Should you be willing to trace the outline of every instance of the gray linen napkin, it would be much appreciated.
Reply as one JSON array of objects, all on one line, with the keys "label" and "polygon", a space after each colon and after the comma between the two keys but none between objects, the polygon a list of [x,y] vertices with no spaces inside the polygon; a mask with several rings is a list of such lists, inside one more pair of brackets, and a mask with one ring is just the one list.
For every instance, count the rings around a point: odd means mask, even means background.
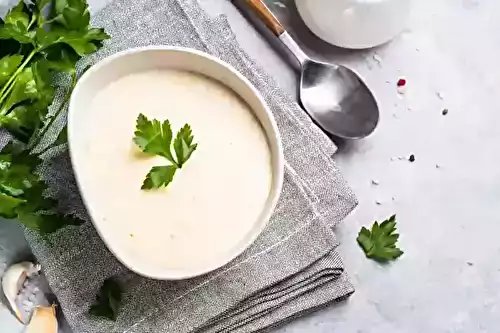
[{"label": "gray linen napkin", "polygon": [[[226,266],[204,276],[182,281],[157,281],[141,277],[129,271],[117,261],[104,245],[90,222],[78,227],[68,227],[45,239],[28,230],[26,237],[41,264],[66,317],[75,332],[228,332],[251,332],[275,325],[305,312],[349,295],[354,291],[343,270],[342,262],[335,250],[337,242],[331,228],[345,217],[356,205],[355,198],[330,158],[335,151],[333,144],[310,120],[292,99],[280,90],[271,78],[255,64],[238,45],[225,17],[209,18],[195,0],[118,0],[99,12],[94,19],[94,25],[105,27],[112,38],[100,52],[83,60],[80,66],[93,63],[115,52],[135,46],[156,44],[192,47],[212,54],[228,62],[247,77],[261,92],[274,113],[283,141],[286,163],[284,188],[276,209],[265,231],[249,249]],[[67,154],[63,152],[50,159],[41,172],[61,202],[61,209],[88,219],[74,180]],[[125,293],[117,322],[112,322],[88,315],[87,311],[103,281],[110,276],[119,276],[124,286]],[[57,133],[57,127],[46,140],[52,140]]]}]

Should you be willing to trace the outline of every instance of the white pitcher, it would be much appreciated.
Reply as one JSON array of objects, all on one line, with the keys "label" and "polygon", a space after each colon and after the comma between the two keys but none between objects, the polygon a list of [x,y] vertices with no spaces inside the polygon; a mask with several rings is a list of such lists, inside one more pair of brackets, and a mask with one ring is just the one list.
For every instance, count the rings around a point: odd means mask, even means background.
[{"label": "white pitcher", "polygon": [[337,46],[356,49],[373,47],[384,43],[390,40],[400,33],[406,26],[409,16],[411,0],[295,0],[298,11],[306,24],[312,32],[325,41]]}]

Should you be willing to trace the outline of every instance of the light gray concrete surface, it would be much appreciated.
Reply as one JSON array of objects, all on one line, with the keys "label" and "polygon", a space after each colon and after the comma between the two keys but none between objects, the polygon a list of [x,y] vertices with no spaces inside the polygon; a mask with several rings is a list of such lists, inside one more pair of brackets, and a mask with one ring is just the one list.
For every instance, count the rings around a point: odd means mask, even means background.
[{"label": "light gray concrete surface", "polygon": [[[310,52],[323,60],[338,61],[358,71],[373,90],[381,106],[381,124],[373,135],[364,140],[340,144],[340,150],[335,158],[344,175],[359,197],[360,205],[337,230],[341,243],[339,248],[356,287],[356,293],[347,301],[302,318],[280,328],[276,332],[300,333],[305,332],[380,333],[500,332],[500,166],[500,67],[500,2],[493,0],[415,0],[407,30],[393,42],[380,48],[361,52],[350,52],[330,47],[313,37],[296,17],[291,1],[282,1],[288,8],[274,7],[278,16],[282,17]],[[226,0],[199,0],[212,15],[227,14],[240,43],[291,95],[295,95],[295,73],[267,44]],[[354,240],[360,227],[385,218],[394,213],[398,216],[401,248],[406,252],[396,263],[382,266],[366,259]],[[408,79],[408,91],[401,97],[396,91],[396,80],[401,77]],[[107,1],[89,0],[92,10],[99,10]],[[412,164],[405,159],[412,153],[416,161]],[[450,111],[445,117],[441,112],[445,107]],[[380,64],[373,58],[375,53],[381,58]],[[380,185],[373,185],[371,180],[377,180]]]}]

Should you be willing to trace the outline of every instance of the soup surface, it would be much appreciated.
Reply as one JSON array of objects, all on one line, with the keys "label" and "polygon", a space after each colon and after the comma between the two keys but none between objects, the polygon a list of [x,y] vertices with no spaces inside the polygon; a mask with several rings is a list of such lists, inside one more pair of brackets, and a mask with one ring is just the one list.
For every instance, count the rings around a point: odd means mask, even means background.
[{"label": "soup surface", "polygon": [[[137,73],[117,79],[100,91],[89,104],[90,119],[100,119],[88,127],[84,152],[86,166],[81,168],[80,176],[87,196],[92,196],[92,214],[105,238],[113,240],[115,253],[126,262],[140,263],[144,267],[179,270],[194,269],[204,267],[234,249],[248,234],[258,219],[269,196],[272,180],[271,155],[264,131],[246,103],[227,87],[209,78],[188,72],[171,70],[156,70]],[[141,112],[150,119],[170,120],[174,135],[186,123],[190,124],[198,148],[166,188],[141,191],[141,186],[151,167],[171,164],[165,158],[143,154],[133,141],[137,117]]]}]

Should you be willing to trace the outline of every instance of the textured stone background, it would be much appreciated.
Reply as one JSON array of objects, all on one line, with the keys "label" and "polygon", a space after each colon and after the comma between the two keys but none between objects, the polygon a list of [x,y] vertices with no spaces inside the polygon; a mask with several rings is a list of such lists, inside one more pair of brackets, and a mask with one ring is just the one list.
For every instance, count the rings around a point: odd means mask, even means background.
[{"label": "textured stone background", "polygon": [[[330,47],[311,36],[287,9],[275,6],[276,13],[291,22],[300,42],[305,43],[308,50],[324,59],[348,64],[364,77],[379,99],[382,115],[380,126],[372,136],[362,141],[341,145],[336,161],[360,200],[359,208],[337,229],[341,242],[340,251],[357,290],[349,301],[303,318],[277,330],[290,333],[313,332],[373,333],[496,332],[500,324],[500,243],[497,236],[500,232],[500,151],[497,146],[500,141],[500,72],[498,64],[500,57],[500,2],[493,0],[417,0],[407,30],[393,42],[378,49],[352,53]],[[251,55],[267,69],[290,94],[295,94],[295,74],[226,0],[199,0],[211,14],[226,13],[241,43]],[[355,237],[361,226],[386,217],[393,213],[398,213],[401,244],[406,253],[399,261],[391,265],[382,266],[366,260],[356,244]],[[1,222],[0,227],[0,256],[3,262],[26,252],[20,231],[13,225]],[[400,76],[408,78],[408,91],[402,98],[396,92],[395,83]],[[99,10],[107,1],[90,0],[92,10]],[[397,159],[415,154],[415,163]],[[4,315],[0,309],[0,325],[4,331]],[[443,108],[450,109],[447,117],[440,114]],[[379,186],[372,185],[373,179],[378,180]],[[7,333],[18,331],[13,327]]]}]

